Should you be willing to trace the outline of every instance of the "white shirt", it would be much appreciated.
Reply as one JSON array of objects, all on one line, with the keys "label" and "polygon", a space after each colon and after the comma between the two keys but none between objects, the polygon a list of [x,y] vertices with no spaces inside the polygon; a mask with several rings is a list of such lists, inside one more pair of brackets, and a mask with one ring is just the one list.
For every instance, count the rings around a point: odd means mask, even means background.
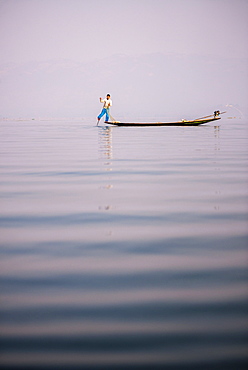
[{"label": "white shirt", "polygon": [[104,98],[106,99],[101,99],[101,102],[104,103],[103,106],[104,109],[106,109],[110,107],[111,105],[112,107],[112,100],[110,99]]}]

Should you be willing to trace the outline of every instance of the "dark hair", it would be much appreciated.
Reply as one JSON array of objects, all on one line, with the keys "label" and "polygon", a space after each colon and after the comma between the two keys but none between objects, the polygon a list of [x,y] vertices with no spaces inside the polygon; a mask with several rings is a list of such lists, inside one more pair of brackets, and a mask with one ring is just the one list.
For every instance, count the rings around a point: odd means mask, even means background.
[{"label": "dark hair", "polygon": [[110,97],[110,94],[108,94],[106,95]]}]

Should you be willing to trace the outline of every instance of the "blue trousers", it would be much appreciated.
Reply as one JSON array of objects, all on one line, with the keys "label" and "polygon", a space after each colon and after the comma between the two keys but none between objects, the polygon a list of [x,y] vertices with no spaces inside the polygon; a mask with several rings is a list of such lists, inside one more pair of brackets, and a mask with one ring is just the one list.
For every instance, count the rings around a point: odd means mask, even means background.
[{"label": "blue trousers", "polygon": [[105,109],[104,107],[98,117],[98,119],[101,119],[104,115],[105,114],[106,114],[105,121],[108,122],[109,120],[109,108]]}]

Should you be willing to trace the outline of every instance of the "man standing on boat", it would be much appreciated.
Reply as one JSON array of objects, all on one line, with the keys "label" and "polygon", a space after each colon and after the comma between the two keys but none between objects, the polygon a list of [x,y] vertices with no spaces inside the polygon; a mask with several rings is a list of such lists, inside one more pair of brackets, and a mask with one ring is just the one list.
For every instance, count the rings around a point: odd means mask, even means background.
[{"label": "man standing on boat", "polygon": [[106,114],[105,121],[106,122],[110,121],[109,120],[109,109],[112,105],[112,100],[110,98],[110,94],[107,94],[105,99],[100,98],[100,102],[103,103],[103,108],[101,112],[97,118],[98,119],[97,126],[99,122],[103,115]]}]

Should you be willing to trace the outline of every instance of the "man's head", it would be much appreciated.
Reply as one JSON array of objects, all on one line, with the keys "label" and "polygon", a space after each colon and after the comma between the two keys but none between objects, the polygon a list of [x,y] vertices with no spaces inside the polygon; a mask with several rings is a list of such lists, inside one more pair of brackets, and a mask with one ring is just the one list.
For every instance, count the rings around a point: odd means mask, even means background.
[{"label": "man's head", "polygon": [[106,95],[107,99],[110,99],[110,94],[108,94]]}]

